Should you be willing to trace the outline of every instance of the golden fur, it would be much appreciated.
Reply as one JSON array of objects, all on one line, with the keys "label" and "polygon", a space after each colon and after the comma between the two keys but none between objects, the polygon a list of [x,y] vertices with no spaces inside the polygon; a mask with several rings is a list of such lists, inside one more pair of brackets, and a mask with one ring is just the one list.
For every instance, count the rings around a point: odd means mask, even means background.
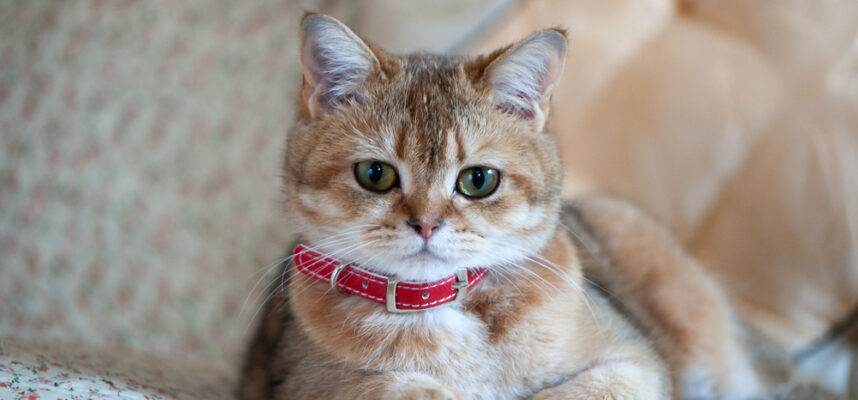
[{"label": "golden fur", "polygon": [[[564,222],[574,228],[577,246],[559,221],[562,165],[547,124],[548,100],[563,67],[565,39],[561,31],[549,30],[474,60],[419,54],[396,57],[368,44],[330,17],[312,14],[302,21],[304,82],[298,118],[289,135],[284,179],[291,218],[302,240],[333,257],[387,275],[413,280],[435,280],[463,267],[488,266],[492,271],[469,292],[462,305],[412,314],[389,314],[382,305],[339,293],[285,265],[282,286],[276,289],[250,351],[240,392],[242,398],[297,399],[338,398],[417,399],[595,398],[604,399],[655,399],[712,394],[743,395],[758,389],[754,372],[741,351],[733,318],[723,294],[667,232],[626,204],[590,197],[567,206]],[[452,190],[457,172],[472,165],[490,165],[501,171],[503,180],[496,193],[483,199],[467,199]],[[368,159],[385,161],[397,167],[400,184],[384,194],[367,191],[355,182],[352,165]],[[443,228],[431,241],[415,235],[406,222],[414,218],[443,220]],[[589,286],[582,275],[585,266],[614,299]]]}]

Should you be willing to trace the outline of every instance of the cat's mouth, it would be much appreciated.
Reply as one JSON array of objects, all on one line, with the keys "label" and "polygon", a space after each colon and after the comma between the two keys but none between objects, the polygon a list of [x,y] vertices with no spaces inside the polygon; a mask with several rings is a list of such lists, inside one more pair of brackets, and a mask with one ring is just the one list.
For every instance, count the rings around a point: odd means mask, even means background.
[{"label": "cat's mouth", "polygon": [[424,245],[420,250],[406,257],[412,259],[417,259],[421,261],[446,261],[446,258],[440,256],[436,254],[430,250]]}]

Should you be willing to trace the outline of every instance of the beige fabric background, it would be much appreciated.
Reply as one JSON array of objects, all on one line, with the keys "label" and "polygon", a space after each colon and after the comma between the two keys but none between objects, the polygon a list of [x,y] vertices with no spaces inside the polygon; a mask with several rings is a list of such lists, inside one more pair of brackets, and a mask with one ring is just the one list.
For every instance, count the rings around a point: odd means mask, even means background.
[{"label": "beige fabric background", "polygon": [[[291,122],[295,93],[301,78],[296,59],[297,26],[302,13],[316,4],[269,0],[250,2],[61,1],[0,2],[0,266],[0,336],[58,344],[62,347],[124,348],[136,352],[194,360],[226,370],[235,368],[250,319],[262,298],[251,298],[242,314],[241,307],[260,269],[286,253],[288,226],[281,213],[279,171],[285,132]],[[325,6],[346,20],[352,17],[348,1],[344,7]]]}]

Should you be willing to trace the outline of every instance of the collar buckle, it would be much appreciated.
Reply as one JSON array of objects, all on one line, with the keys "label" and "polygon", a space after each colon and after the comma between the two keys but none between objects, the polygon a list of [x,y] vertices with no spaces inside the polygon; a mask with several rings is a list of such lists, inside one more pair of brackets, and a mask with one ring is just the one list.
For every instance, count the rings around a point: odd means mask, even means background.
[{"label": "collar buckle", "polygon": [[457,281],[452,284],[452,288],[457,289],[456,297],[454,299],[452,303],[461,303],[467,293],[470,284],[468,275],[468,271],[464,269],[456,271]]},{"label": "collar buckle", "polygon": [[337,285],[338,283],[338,279],[340,274],[347,266],[347,264],[339,263],[338,264],[333,271],[330,280],[329,284],[332,289],[338,289]]}]

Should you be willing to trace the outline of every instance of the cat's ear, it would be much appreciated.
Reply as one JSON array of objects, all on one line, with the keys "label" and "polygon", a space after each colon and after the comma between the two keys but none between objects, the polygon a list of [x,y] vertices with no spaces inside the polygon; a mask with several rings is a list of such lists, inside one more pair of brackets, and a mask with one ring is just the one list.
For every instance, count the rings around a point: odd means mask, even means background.
[{"label": "cat's ear", "polygon": [[312,13],[304,16],[301,23],[301,40],[300,59],[304,79],[303,98],[307,103],[311,117],[316,118],[340,104],[352,101],[361,102],[364,84],[371,74],[379,69],[379,61],[364,41],[338,20],[325,15]]},{"label": "cat's ear", "polygon": [[486,75],[493,91],[493,103],[504,111],[530,121],[535,132],[541,132],[548,115],[550,97],[563,72],[567,50],[567,41],[563,31],[552,29],[536,33],[511,47],[496,58],[488,65]]}]

